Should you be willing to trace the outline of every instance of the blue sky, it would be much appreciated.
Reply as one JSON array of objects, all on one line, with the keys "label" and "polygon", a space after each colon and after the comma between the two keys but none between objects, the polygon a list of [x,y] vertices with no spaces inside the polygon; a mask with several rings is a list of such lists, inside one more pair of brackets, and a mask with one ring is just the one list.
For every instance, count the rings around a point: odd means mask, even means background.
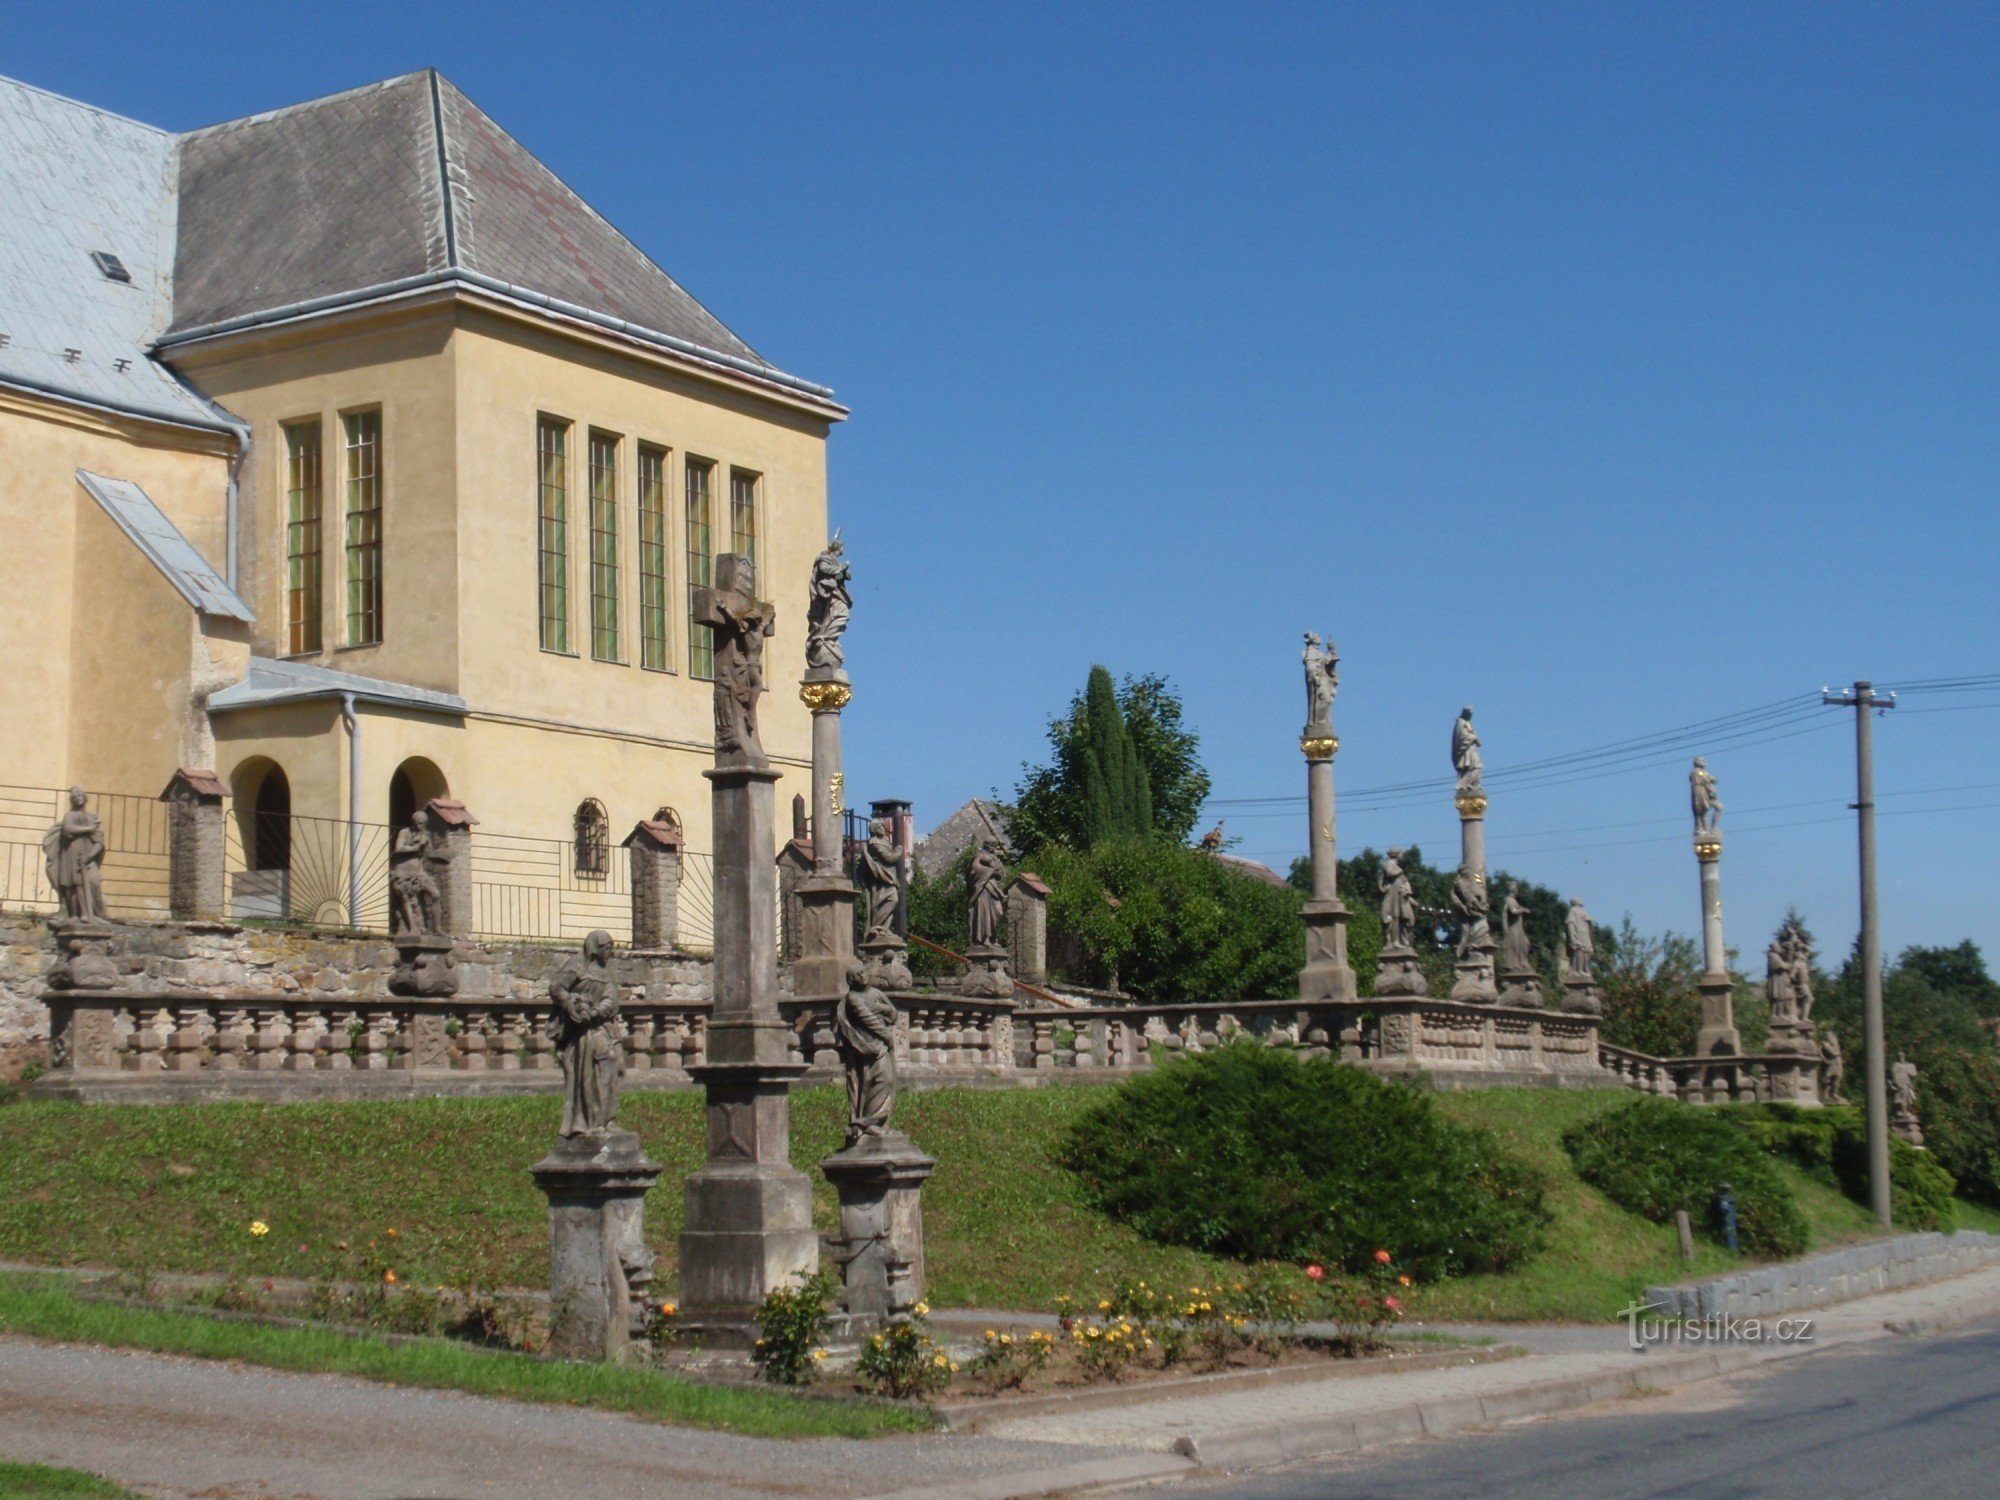
[{"label": "blue sky", "polygon": [[[847,735],[849,796],[906,795],[926,826],[968,795],[1009,786],[1091,664],[1169,674],[1183,691],[1222,799],[1300,794],[1298,634],[1314,627],[1340,643],[1341,845],[1417,843],[1443,863],[1457,840],[1447,789],[1404,803],[1359,792],[1444,774],[1449,720],[1474,702],[1493,776],[1491,859],[1653,929],[1698,927],[1683,758],[1507,789],[1500,769],[1783,701],[1860,675],[1892,683],[2000,672],[1996,251],[2000,241],[2000,13],[1983,6],[494,6],[97,5],[0,8],[0,71],[174,129],[209,123],[435,64],[772,360],[835,387],[855,415],[830,441],[833,506],[858,568]],[[2000,959],[1991,847],[2000,836],[1999,688],[1913,695],[1877,725],[1885,948],[1971,936]],[[1752,954],[1795,902],[1836,957],[1853,935],[1852,714],[1798,709],[1712,751],[1728,808],[1724,889],[1730,941]],[[1224,806],[1239,852],[1282,866],[1305,842],[1302,809]]]}]

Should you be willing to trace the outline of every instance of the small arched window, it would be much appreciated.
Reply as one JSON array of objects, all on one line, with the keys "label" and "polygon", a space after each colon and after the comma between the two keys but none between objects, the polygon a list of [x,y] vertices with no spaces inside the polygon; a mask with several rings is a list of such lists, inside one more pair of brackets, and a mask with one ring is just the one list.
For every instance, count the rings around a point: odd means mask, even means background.
[{"label": "small arched window", "polygon": [[577,877],[597,879],[605,877],[609,869],[609,817],[600,801],[592,798],[584,800],[577,808],[574,817],[574,870]]}]

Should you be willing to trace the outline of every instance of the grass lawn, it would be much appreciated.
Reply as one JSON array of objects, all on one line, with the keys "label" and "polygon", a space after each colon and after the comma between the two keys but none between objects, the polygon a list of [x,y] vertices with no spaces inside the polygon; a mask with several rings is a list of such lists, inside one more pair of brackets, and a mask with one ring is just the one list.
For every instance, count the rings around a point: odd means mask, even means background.
[{"label": "grass lawn", "polygon": [[0,1460],[0,1500],[39,1500],[43,1497],[76,1497],[80,1500],[130,1500],[132,1492],[94,1475],[74,1470]]},{"label": "grass lawn", "polygon": [[[0,1107],[0,1258],[145,1271],[213,1271],[256,1277],[350,1278],[392,1267],[404,1284],[497,1287],[545,1285],[548,1253],[545,1206],[525,1171],[554,1142],[559,1104],[552,1097],[285,1105],[83,1106],[20,1100]],[[898,1102],[897,1123],[941,1163],[924,1196],[931,1298],[938,1305],[1044,1310],[1058,1293],[1091,1293],[1129,1276],[1168,1285],[1210,1277],[1220,1263],[1192,1252],[1152,1245],[1088,1209],[1052,1155],[1069,1123],[1103,1093],[1100,1085],[1036,1089],[916,1091]],[[1451,1117],[1488,1128],[1546,1174],[1558,1220],[1545,1253],[1506,1276],[1470,1277],[1415,1292],[1410,1312],[1423,1318],[1608,1319],[1643,1285],[1719,1272],[1739,1263],[1702,1241],[1692,1268],[1679,1261],[1674,1231],[1618,1209],[1577,1178],[1559,1144],[1564,1128],[1631,1099],[1627,1091],[1494,1089],[1440,1094]],[[631,1094],[619,1113],[666,1169],[648,1204],[649,1237],[660,1258],[660,1289],[671,1290],[682,1210],[680,1178],[701,1162],[701,1104],[696,1094]],[[845,1098],[821,1086],[795,1095],[793,1160],[806,1168],[837,1147]],[[1872,1233],[1866,1210],[1787,1165],[1818,1246]],[[817,1183],[816,1213],[823,1230],[835,1226],[832,1191]],[[2000,1227],[2000,1215],[1969,1211],[1968,1227]]]},{"label": "grass lawn", "polygon": [[544,1404],[587,1406],[682,1425],[719,1428],[761,1437],[876,1436],[931,1428],[926,1413],[860,1402],[805,1397],[773,1390],[704,1385],[645,1368],[548,1362],[439,1339],[389,1343],[383,1339],[208,1319],[194,1314],[118,1307],[81,1299],[57,1278],[0,1274],[0,1332],[255,1364],[279,1369],[344,1374],[406,1386],[445,1389]]}]

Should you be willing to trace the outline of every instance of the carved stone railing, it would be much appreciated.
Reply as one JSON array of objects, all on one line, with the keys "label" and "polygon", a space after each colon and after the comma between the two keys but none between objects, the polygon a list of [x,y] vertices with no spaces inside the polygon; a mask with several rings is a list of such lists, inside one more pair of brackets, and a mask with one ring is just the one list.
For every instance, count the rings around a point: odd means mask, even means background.
[{"label": "carved stone railing", "polygon": [[1598,1053],[1602,1066],[1629,1086],[1648,1093],[1692,1103],[1785,1102],[1809,1105],[1821,1102],[1821,1063],[1816,1055],[1782,1054],[1656,1058],[1599,1042]]}]

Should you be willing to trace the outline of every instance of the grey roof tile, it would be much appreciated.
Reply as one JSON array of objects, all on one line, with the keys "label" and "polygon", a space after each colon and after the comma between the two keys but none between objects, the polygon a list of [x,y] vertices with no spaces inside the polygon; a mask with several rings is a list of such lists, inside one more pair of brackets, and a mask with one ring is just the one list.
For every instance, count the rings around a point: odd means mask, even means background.
[{"label": "grey roof tile", "polygon": [[[231,425],[223,413],[146,355],[153,340],[166,326],[172,297],[171,247],[175,232],[177,159],[173,135],[15,81],[0,77],[0,335],[0,382],[173,421],[211,427]],[[132,274],[129,285],[108,280],[90,259],[98,249],[116,254]]]}]

